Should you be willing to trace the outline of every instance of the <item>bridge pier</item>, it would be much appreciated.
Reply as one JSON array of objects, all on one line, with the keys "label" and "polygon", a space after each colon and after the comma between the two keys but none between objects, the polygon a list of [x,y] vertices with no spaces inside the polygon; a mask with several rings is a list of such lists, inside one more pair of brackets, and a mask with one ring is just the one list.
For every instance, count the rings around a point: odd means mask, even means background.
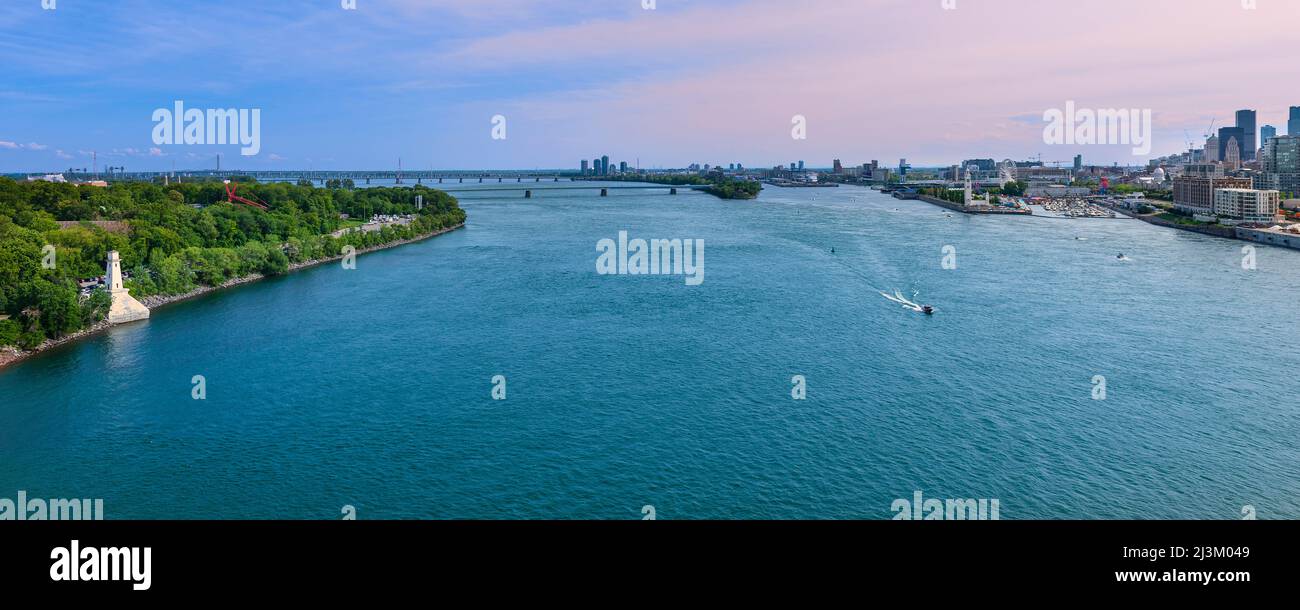
[{"label": "bridge pier", "polygon": [[462,183],[463,183],[464,178],[462,177],[463,178],[459,178],[459,182]]},{"label": "bridge pier", "polygon": [[366,183],[368,186],[371,182],[371,180],[368,176],[366,179]]},{"label": "bridge pier", "polygon": [[501,177],[499,177],[498,180],[499,183],[501,183],[503,182],[503,178]]},{"label": "bridge pier", "polygon": [[439,179],[438,177],[438,183],[441,184],[442,184],[444,179],[440,177]]},{"label": "bridge pier", "polygon": [[482,183],[483,182],[483,178],[481,176],[479,179],[479,183]]},{"label": "bridge pier", "polygon": [[670,195],[676,195],[677,193],[677,189],[675,188],[671,188],[670,191]]},{"label": "bridge pier", "polygon": [[532,191],[530,190],[526,190],[525,193],[525,198],[531,198],[532,194]]},{"label": "bridge pier", "polygon": [[606,188],[602,188],[600,192],[600,196],[603,197],[607,197],[608,195],[608,189]]}]

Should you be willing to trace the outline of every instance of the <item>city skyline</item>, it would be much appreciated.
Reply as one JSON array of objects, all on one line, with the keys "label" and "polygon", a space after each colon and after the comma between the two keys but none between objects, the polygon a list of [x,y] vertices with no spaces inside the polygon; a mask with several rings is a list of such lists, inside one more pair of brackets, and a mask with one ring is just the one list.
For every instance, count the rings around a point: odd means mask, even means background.
[{"label": "city skyline", "polygon": [[[1260,124],[1293,126],[1298,95],[1277,87],[1252,90],[1206,86],[1206,75],[1229,70],[1244,82],[1267,82],[1288,72],[1288,60],[1271,49],[1284,42],[1300,7],[1266,2],[1251,11],[1234,2],[1154,0],[1137,8],[1116,0],[1096,0],[1028,9],[1021,0],[943,3],[880,0],[852,5],[816,0],[798,6],[764,0],[699,3],[658,2],[652,11],[635,0],[594,11],[584,2],[551,3],[546,10],[519,0],[487,0],[467,7],[450,1],[364,0],[352,11],[330,2],[285,1],[271,8],[243,0],[212,6],[190,0],[165,5],[129,0],[105,8],[63,2],[53,11],[31,2],[0,7],[6,44],[0,50],[12,76],[0,90],[0,112],[11,119],[0,126],[0,173],[115,165],[141,171],[211,169],[220,153],[223,166],[237,170],[393,168],[402,157],[407,168],[572,168],[595,151],[648,168],[739,162],[748,167],[769,167],[804,158],[814,167],[906,158],[916,167],[942,167],[965,158],[1036,158],[1065,165],[1081,153],[1088,164],[1142,165],[1147,159],[1186,151],[1188,133],[1199,146],[1209,121],[1232,126],[1236,110],[1255,109]],[[1151,155],[1135,157],[1126,146],[1044,144],[1042,112],[1074,101],[1084,107],[1152,109]],[[197,108],[261,109],[261,151],[244,157],[234,145],[156,145],[151,139],[151,114],[178,101]],[[1188,47],[1183,38],[1207,22],[1224,34],[1214,50]],[[791,138],[791,118],[806,118],[807,139]],[[945,45],[915,44],[916,32],[944,39]],[[1035,48],[1072,49],[1069,55],[1036,54]],[[503,138],[491,137],[497,116],[505,118]],[[1075,28],[1044,28],[1043,23],[1080,24]],[[128,46],[107,43],[123,37],[140,41]],[[212,23],[237,24],[217,32]],[[596,52],[604,68],[592,69]]]}]

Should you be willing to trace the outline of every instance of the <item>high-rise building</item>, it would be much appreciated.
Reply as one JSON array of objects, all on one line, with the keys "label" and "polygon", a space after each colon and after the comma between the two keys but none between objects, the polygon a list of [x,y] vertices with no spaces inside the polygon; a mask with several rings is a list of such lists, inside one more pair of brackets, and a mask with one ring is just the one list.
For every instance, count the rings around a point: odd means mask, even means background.
[{"label": "high-rise building", "polygon": [[585,176],[589,174],[589,163],[585,158],[581,162],[581,174]]},{"label": "high-rise building", "polygon": [[833,174],[843,174],[843,167],[840,159],[833,159]]},{"label": "high-rise building", "polygon": [[1265,143],[1261,163],[1261,172],[1255,184],[1256,188],[1263,188],[1281,191],[1290,198],[1300,197],[1300,135],[1275,138]]},{"label": "high-rise building", "polygon": [[1244,128],[1239,127],[1224,127],[1219,129],[1218,138],[1218,161],[1228,161],[1227,152],[1230,144],[1235,143],[1241,160],[1245,159],[1244,153],[1246,140]]},{"label": "high-rise building", "polygon": [[1207,162],[1216,162],[1221,160],[1219,146],[1219,139],[1217,135],[1211,135],[1206,141],[1204,159]]},{"label": "high-rise building", "polygon": [[1300,106],[1292,106],[1289,110],[1288,130],[1287,135],[1292,136],[1300,136]]},{"label": "high-rise building", "polygon": [[1260,148],[1263,148],[1266,143],[1271,139],[1277,136],[1277,128],[1271,125],[1263,125],[1260,130]]},{"label": "high-rise building", "polygon": [[805,167],[805,163],[803,160],[799,160],[801,161],[798,161],[798,170],[802,171]]},{"label": "high-rise building", "polygon": [[602,175],[609,175],[609,158],[606,154],[601,157],[602,171]]},{"label": "high-rise building", "polygon": [[1073,163],[1073,168],[1075,172],[1081,171],[1083,166],[1083,158],[1081,154],[1077,154],[1074,158]]},{"label": "high-rise building", "polygon": [[1236,127],[1242,129],[1244,134],[1244,139],[1239,142],[1241,149],[1241,161],[1254,160],[1258,149],[1257,114],[1255,110],[1244,109],[1236,112]]},{"label": "high-rise building", "polygon": [[594,158],[592,161],[592,171],[593,175],[601,175],[601,171],[600,158]]}]

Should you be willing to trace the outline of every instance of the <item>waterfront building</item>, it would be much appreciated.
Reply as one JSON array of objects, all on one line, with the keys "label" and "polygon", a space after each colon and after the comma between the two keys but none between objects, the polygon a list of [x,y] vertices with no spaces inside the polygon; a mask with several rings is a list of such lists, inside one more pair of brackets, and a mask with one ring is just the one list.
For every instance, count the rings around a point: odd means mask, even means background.
[{"label": "waterfront building", "polygon": [[601,171],[602,175],[609,175],[609,158],[606,154],[601,157]]},{"label": "waterfront building", "polygon": [[1255,110],[1244,109],[1236,112],[1236,127],[1242,129],[1244,138],[1239,141],[1242,161],[1254,160],[1258,147],[1257,134],[1257,114]]},{"label": "waterfront building", "polygon": [[589,162],[584,158],[581,162],[581,173],[584,177],[589,174]]},{"label": "waterfront building", "polygon": [[1188,165],[1182,175],[1174,179],[1173,194],[1175,209],[1191,214],[1208,215],[1213,213],[1215,190],[1231,188],[1250,189],[1253,185],[1251,179],[1224,176],[1222,167],[1215,164]]},{"label": "waterfront building", "polygon": [[1015,176],[1017,180],[1032,183],[1038,182],[1048,184],[1064,184],[1068,185],[1072,180],[1071,171],[1063,168],[1050,168],[1049,167],[1019,167],[1015,169]]},{"label": "waterfront building", "polygon": [[626,161],[622,161],[619,165],[619,169],[620,173],[627,173],[628,167],[628,165]]},{"label": "waterfront building", "polygon": [[840,159],[833,159],[833,173],[838,175],[843,173],[843,167]]},{"label": "waterfront building", "polygon": [[1246,223],[1255,224],[1270,224],[1276,221],[1280,200],[1280,193],[1275,190],[1260,190],[1248,188],[1218,188],[1214,192],[1213,214],[1226,224]]}]

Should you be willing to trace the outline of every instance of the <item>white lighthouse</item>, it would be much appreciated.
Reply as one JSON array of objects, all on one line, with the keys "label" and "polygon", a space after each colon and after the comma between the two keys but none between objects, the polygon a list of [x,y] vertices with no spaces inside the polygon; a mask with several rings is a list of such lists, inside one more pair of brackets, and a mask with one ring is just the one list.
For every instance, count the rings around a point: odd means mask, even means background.
[{"label": "white lighthouse", "polygon": [[109,323],[114,324],[129,322],[149,318],[150,310],[130,295],[127,289],[123,285],[119,253],[115,251],[109,251],[106,269],[106,283],[112,300],[107,319]]}]

